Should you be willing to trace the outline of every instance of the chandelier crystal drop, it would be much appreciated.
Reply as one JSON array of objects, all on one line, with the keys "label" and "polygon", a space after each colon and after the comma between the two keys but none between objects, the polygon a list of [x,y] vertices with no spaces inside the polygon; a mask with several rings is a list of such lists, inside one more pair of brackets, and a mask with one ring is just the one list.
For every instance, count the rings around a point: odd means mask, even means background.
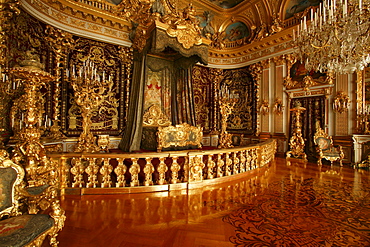
[{"label": "chandelier crystal drop", "polygon": [[351,1],[345,0],[324,0],[315,10],[313,9],[302,19],[297,31],[293,29],[293,36],[295,51],[298,55],[301,61],[305,63],[305,69],[323,72],[328,72],[344,74],[362,70],[370,63],[370,0],[357,0]]}]

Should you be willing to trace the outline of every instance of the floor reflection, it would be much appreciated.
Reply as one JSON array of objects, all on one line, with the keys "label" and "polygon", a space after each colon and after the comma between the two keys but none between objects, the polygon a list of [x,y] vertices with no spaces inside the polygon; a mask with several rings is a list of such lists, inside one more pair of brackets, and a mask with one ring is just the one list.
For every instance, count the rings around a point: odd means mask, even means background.
[{"label": "floor reflection", "polygon": [[63,203],[67,216],[65,227],[59,236],[60,246],[263,246],[370,246],[370,199],[369,190],[370,172],[361,170],[355,170],[349,167],[325,166],[320,167],[312,163],[286,162],[285,159],[277,158],[270,166],[257,171],[241,180],[221,185],[186,191],[178,191],[123,195],[81,196],[68,196],[64,198]]}]

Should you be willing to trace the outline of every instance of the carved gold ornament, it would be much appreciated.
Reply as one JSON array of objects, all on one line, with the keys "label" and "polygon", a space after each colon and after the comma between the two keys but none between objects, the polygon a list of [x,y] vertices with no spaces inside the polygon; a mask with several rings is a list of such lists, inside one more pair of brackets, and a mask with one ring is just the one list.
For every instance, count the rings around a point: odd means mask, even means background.
[{"label": "carved gold ornament", "polygon": [[269,113],[270,109],[269,104],[267,100],[262,100],[260,108],[260,114],[265,115],[267,115]]},{"label": "carved gold ornament", "polygon": [[143,118],[143,125],[146,126],[167,126],[171,125],[171,123],[169,119],[163,112],[160,106],[154,104],[148,108],[144,113]]},{"label": "carved gold ornament", "polygon": [[275,100],[274,107],[273,109],[275,114],[280,115],[283,113],[285,106],[284,107],[283,102],[281,98],[276,98]]},{"label": "carved gold ornament", "polygon": [[336,112],[340,113],[340,114],[346,111],[348,111],[349,106],[350,102],[349,96],[347,95],[342,91],[338,91],[335,97],[334,96],[333,106],[333,110]]}]

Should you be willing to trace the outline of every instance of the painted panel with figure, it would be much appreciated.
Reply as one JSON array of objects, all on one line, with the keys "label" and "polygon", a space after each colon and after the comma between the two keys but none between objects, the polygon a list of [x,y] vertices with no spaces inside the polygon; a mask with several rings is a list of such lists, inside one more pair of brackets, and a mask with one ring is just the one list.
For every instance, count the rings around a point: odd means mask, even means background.
[{"label": "painted panel with figure", "polygon": [[229,41],[234,41],[242,39],[249,36],[250,34],[248,27],[242,22],[237,22],[228,26],[225,31],[226,32],[226,36],[225,39]]},{"label": "painted panel with figure", "polygon": [[291,0],[287,5],[286,9],[285,18],[286,19],[288,19],[294,16],[294,14],[304,11],[307,8],[311,6],[317,6],[323,1],[321,0]]}]

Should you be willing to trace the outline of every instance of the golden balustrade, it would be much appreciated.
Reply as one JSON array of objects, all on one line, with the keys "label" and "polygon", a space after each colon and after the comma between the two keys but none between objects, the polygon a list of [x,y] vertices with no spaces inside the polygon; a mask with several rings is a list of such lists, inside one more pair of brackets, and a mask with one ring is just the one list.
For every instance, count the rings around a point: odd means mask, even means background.
[{"label": "golden balustrade", "polygon": [[164,152],[138,153],[51,153],[47,156],[55,162],[59,162],[60,186],[63,194],[106,194],[159,191],[165,191],[191,188],[199,186],[220,183],[234,178],[240,178],[247,172],[264,166],[274,159],[276,151],[276,140],[271,140],[249,146],[209,150],[191,150]]}]

